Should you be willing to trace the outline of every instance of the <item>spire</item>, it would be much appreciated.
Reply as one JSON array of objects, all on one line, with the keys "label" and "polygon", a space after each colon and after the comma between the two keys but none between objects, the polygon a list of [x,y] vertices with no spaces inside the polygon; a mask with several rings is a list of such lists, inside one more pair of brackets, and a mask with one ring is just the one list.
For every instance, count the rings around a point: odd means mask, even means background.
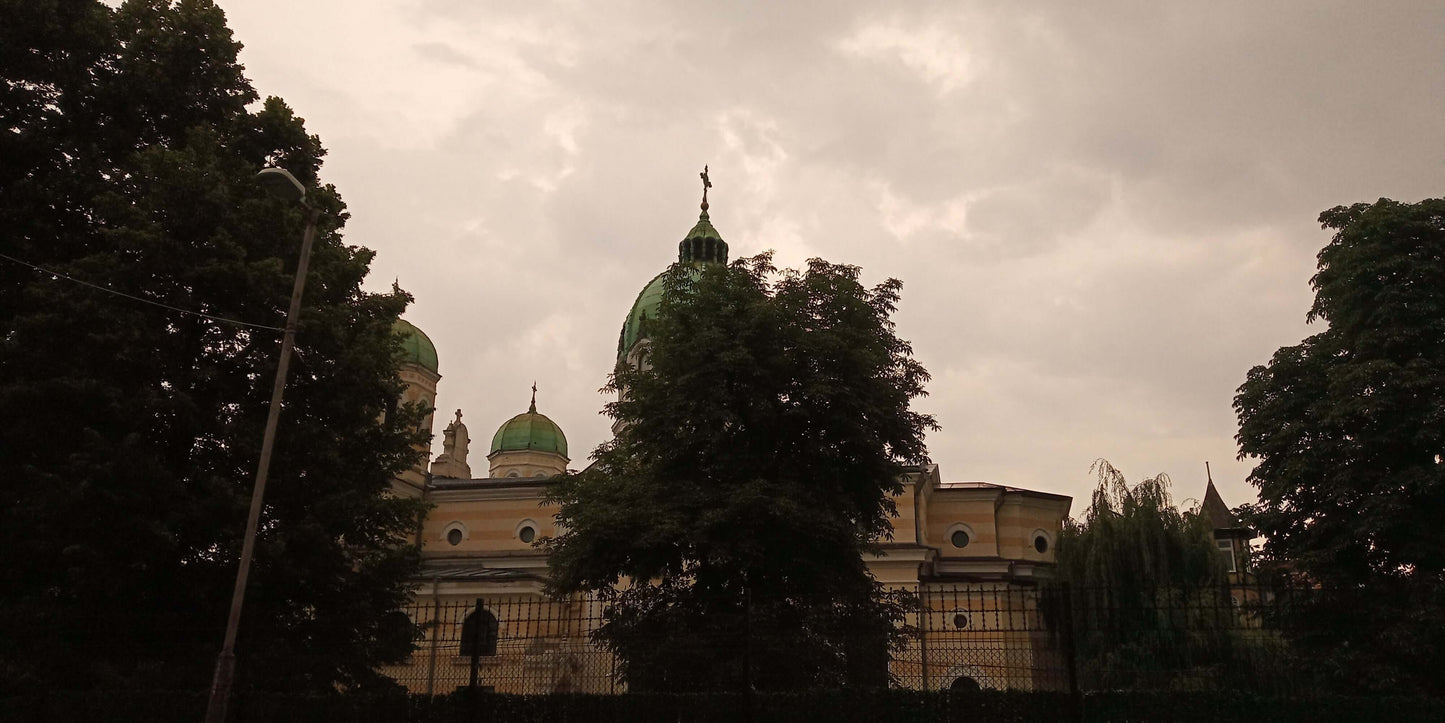
[{"label": "spire", "polygon": [[531,402],[529,408],[529,413],[536,413],[536,398],[537,386],[535,380],[531,388],[532,390],[532,395]]},{"label": "spire", "polygon": [[1206,462],[1207,485],[1204,497],[1201,503],[1201,511],[1209,518],[1216,529],[1229,529],[1237,526],[1237,522],[1234,518],[1227,505],[1222,499],[1213,482],[1208,462]]}]

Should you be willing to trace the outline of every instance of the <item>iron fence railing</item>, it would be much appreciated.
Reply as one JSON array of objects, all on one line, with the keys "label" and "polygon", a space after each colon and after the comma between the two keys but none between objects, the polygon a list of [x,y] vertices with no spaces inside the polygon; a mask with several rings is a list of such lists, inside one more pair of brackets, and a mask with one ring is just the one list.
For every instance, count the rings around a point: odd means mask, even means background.
[{"label": "iron fence railing", "polygon": [[[908,632],[902,646],[893,650],[887,667],[894,685],[908,689],[981,688],[1054,691],[1107,690],[1236,690],[1276,694],[1298,692],[1309,667],[1292,652],[1287,629],[1300,619],[1291,612],[1311,591],[1253,585],[1226,585],[1197,588],[1160,587],[1129,590],[1014,585],[1005,583],[921,584],[902,628]],[[421,598],[406,610],[420,635],[410,660],[382,670],[414,693],[441,694],[464,688],[526,694],[560,692],[625,693],[617,658],[593,638],[605,619],[607,601],[600,597],[579,595],[557,600],[542,597],[493,595],[470,599]],[[699,649],[713,643],[767,653],[769,640],[698,641]]]}]

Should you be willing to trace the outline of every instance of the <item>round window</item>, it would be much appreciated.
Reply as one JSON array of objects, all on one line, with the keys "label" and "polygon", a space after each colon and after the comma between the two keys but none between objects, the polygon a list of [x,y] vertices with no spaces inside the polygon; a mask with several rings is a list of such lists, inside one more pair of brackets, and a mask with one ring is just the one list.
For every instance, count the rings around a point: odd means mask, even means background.
[{"label": "round window", "polygon": [[956,628],[961,629],[968,627],[969,619],[966,613],[961,612],[954,615],[953,622]]},{"label": "round window", "polygon": [[529,544],[533,542],[536,536],[536,532],[534,528],[530,526],[526,526],[521,529],[519,533],[519,537],[522,542]]},{"label": "round window", "polygon": [[967,532],[963,530],[957,530],[951,534],[951,542],[954,547],[959,548],[965,548],[969,543],[969,536]]},{"label": "round window", "polygon": [[446,538],[449,543],[454,546],[459,545],[463,538],[463,534],[461,530],[457,528],[453,528],[447,532]]},{"label": "round window", "polygon": [[1041,554],[1047,552],[1049,548],[1049,542],[1046,536],[1041,534],[1034,537],[1033,545],[1036,551]]}]

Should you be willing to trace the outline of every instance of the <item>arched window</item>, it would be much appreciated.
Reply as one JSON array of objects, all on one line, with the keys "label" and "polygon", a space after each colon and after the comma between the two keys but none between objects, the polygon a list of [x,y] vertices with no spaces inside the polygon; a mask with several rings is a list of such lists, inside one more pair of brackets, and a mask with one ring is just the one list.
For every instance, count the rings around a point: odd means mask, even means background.
[{"label": "arched window", "polygon": [[965,675],[961,675],[953,680],[949,687],[953,691],[977,691],[981,690],[980,684],[973,678]]},{"label": "arched window", "polygon": [[479,645],[477,655],[482,656],[495,656],[497,652],[499,626],[497,618],[489,611],[484,609],[471,612],[463,622],[459,654],[468,657],[472,655],[474,646]]}]

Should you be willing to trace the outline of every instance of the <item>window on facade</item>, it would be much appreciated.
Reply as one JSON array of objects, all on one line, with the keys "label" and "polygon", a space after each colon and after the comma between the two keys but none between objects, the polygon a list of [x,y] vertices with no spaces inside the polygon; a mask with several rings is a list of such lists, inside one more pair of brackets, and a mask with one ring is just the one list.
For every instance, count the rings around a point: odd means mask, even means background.
[{"label": "window on facade", "polygon": [[1049,548],[1049,543],[1048,539],[1045,535],[1039,534],[1034,537],[1033,544],[1036,551],[1041,554],[1046,553]]},{"label": "window on facade", "polygon": [[963,530],[957,530],[951,534],[951,542],[954,547],[959,548],[965,548],[969,543],[969,536],[967,532]]},{"label": "window on facade", "polygon": [[478,656],[496,656],[499,625],[496,616],[484,609],[470,613],[463,621],[459,652],[463,656],[472,656],[474,648]]},{"label": "window on facade", "polygon": [[1231,540],[1220,540],[1216,542],[1220,559],[1220,563],[1225,572],[1230,573],[1236,572],[1236,562],[1233,544]]},{"label": "window on facade", "polygon": [[963,629],[968,627],[969,623],[969,618],[967,614],[963,612],[957,612],[953,618],[953,623],[956,629]]},{"label": "window on facade", "polygon": [[464,536],[461,530],[457,528],[453,528],[447,532],[446,537],[448,543],[454,546],[459,545]]},{"label": "window on facade", "polygon": [[529,544],[535,540],[536,534],[536,530],[531,526],[524,526],[519,532],[519,539],[523,542]]}]

